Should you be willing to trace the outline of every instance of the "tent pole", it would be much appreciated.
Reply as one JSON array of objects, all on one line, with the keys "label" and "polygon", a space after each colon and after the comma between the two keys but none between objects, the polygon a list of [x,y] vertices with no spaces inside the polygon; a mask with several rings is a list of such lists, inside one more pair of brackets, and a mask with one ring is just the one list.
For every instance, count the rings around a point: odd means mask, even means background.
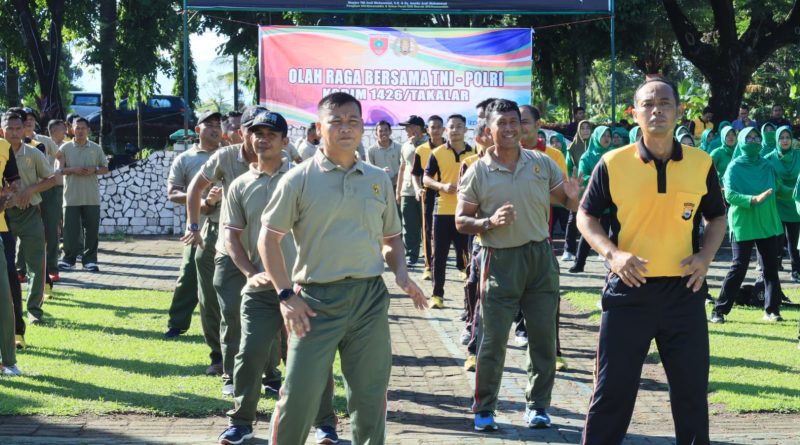
[{"label": "tent pole", "polygon": [[616,61],[615,34],[615,0],[609,0],[609,4],[611,13],[610,26],[610,36],[611,58],[611,111],[612,129],[616,126]]},{"label": "tent pole", "polygon": [[188,17],[187,0],[183,0],[183,97],[185,105],[184,118],[184,138],[188,133],[190,111],[189,94],[189,70],[188,66],[189,46],[188,21]]}]

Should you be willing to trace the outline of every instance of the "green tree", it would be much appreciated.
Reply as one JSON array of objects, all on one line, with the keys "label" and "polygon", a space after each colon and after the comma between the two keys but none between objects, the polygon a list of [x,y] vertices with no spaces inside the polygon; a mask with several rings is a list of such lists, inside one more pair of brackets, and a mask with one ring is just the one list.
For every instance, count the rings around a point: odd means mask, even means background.
[{"label": "green tree", "polygon": [[[181,97],[184,95],[184,76],[183,63],[184,41],[182,34],[178,33],[172,56],[172,70],[175,79],[175,83],[172,90],[172,94]],[[189,48],[188,85],[188,90],[189,94],[187,106],[195,108],[199,102],[199,90],[197,76],[197,68],[192,55],[190,47]]]}]

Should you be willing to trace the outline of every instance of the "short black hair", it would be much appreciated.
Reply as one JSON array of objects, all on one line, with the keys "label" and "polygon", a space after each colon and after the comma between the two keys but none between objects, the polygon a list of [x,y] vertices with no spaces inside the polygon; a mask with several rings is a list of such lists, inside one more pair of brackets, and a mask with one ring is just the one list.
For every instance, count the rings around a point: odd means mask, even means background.
[{"label": "short black hair", "polygon": [[576,114],[580,111],[586,111],[585,107],[579,106],[578,106],[574,108],[574,113]]},{"label": "short black hair", "polygon": [[53,119],[49,121],[47,126],[48,130],[48,131],[54,127],[55,126],[61,124],[59,125],[64,125],[66,128],[66,122],[65,124],[64,120],[58,119]]},{"label": "short black hair", "polygon": [[780,104],[773,104],[772,107],[772,109],[775,109],[777,107],[783,109],[784,107]]},{"label": "short black hair", "polygon": [[233,110],[229,112],[228,112],[226,116],[227,118],[231,118],[240,117],[244,114],[241,111]]},{"label": "short black hair", "polygon": [[636,89],[633,97],[635,106],[635,104],[638,93],[642,88],[651,83],[658,82],[663,83],[667,85],[671,88],[673,92],[673,96],[676,102],[676,106],[680,105],[680,100],[677,88],[675,84],[671,81],[665,78],[660,76],[656,76],[648,79],[641,83]]},{"label": "short black hair", "polygon": [[487,106],[491,103],[497,99],[495,98],[488,98],[483,100],[476,105],[476,109],[482,110],[485,111]]},{"label": "short black hair", "polygon": [[316,131],[316,122],[312,122],[309,126],[306,131],[306,135]]},{"label": "short black hair", "polygon": [[73,128],[77,123],[81,122],[85,123],[87,126],[88,127],[90,126],[89,122],[86,118],[81,116],[78,116],[73,119],[72,124]]},{"label": "short black hair", "polygon": [[709,113],[713,113],[713,109],[709,106],[707,106],[703,108],[702,113],[704,114]]},{"label": "short black hair", "polygon": [[739,108],[744,110],[748,110],[750,109],[748,104],[746,103],[742,103]]},{"label": "short black hair", "polygon": [[25,115],[12,111],[14,109],[10,109],[4,113],[0,119],[0,125],[5,126],[9,120],[18,119],[24,123],[25,119]]},{"label": "short black hair", "polygon": [[475,130],[475,134],[477,135],[481,135],[485,133],[485,129],[488,127],[488,123],[486,119],[478,119],[476,125]]},{"label": "short black hair", "polygon": [[377,132],[378,127],[384,125],[390,128],[391,130],[391,126],[389,122],[385,120],[381,120],[375,124],[375,129]]},{"label": "short black hair", "polygon": [[491,103],[487,106],[486,113],[486,120],[488,125],[491,121],[495,114],[506,112],[515,112],[521,120],[521,115],[519,107],[517,103],[511,100],[505,99],[496,99]]},{"label": "short black hair", "polygon": [[318,104],[318,111],[325,109],[333,109],[353,102],[357,107],[360,115],[362,112],[362,107],[360,101],[350,94],[343,92],[334,92],[322,98]]},{"label": "short black hair", "polygon": [[453,115],[449,115],[447,119],[448,121],[452,119],[457,119],[461,120],[466,126],[466,119],[463,115],[459,114],[451,114]]},{"label": "short black hair", "polygon": [[519,107],[521,112],[522,109],[527,109],[531,113],[533,117],[536,121],[540,120],[541,116],[539,110],[535,107],[531,105],[523,105]]},{"label": "short black hair", "polygon": [[432,115],[427,119],[427,123],[429,123],[432,121],[437,121],[441,124],[444,124],[443,118],[438,115]]}]

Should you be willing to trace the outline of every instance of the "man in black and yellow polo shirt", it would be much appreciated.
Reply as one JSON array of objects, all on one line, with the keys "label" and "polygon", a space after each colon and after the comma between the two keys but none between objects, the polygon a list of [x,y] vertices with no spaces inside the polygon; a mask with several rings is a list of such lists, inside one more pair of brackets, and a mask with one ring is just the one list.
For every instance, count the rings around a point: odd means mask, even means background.
[{"label": "man in black and yellow polo shirt", "polygon": [[423,178],[429,162],[432,151],[447,142],[444,136],[444,121],[439,115],[433,115],[428,118],[426,130],[428,135],[428,141],[416,147],[411,173],[415,188],[422,206],[422,230],[424,263],[423,279],[431,281],[432,235],[433,215],[438,193],[424,184]]},{"label": "man in black and yellow polo shirt", "polygon": [[432,255],[433,293],[430,304],[431,308],[440,309],[444,308],[444,288],[446,265],[451,243],[455,245],[456,255],[456,266],[463,278],[467,262],[467,236],[456,231],[455,216],[457,200],[457,188],[461,161],[475,153],[465,141],[466,127],[466,117],[456,114],[448,117],[446,127],[448,142],[432,151],[423,179],[425,186],[439,193],[433,217],[433,251]]},{"label": "man in black and yellow polo shirt", "polygon": [[[596,363],[594,392],[587,415],[582,444],[620,444],[624,439],[634,407],[643,363],[654,338],[668,378],[677,444],[709,444],[707,391],[709,366],[709,345],[704,298],[707,293],[705,276],[726,231],[725,209],[715,168],[709,156],[701,150],[681,145],[672,139],[672,130],[679,113],[677,89],[667,79],[649,79],[638,88],[634,97],[634,116],[644,135],[639,141],[605,154],[595,168],[578,213],[578,228],[593,248],[607,259],[611,268],[602,296],[602,315]],[[600,223],[600,217],[610,207],[619,229],[609,237]],[[693,249],[693,236],[702,216],[706,222],[702,250]]]}]

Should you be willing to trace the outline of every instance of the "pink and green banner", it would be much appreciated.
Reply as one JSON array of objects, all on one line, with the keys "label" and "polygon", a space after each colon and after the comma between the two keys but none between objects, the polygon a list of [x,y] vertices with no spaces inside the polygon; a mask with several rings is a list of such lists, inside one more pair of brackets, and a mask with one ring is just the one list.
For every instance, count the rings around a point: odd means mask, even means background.
[{"label": "pink and green banner", "polygon": [[476,120],[475,105],[482,100],[491,97],[511,99],[521,104],[528,104],[531,98],[532,48],[532,33],[530,29],[404,28],[300,27],[271,26],[260,29],[260,103],[281,114],[292,124],[306,125],[316,120],[318,100],[331,92],[342,91],[349,93],[361,101],[366,125],[373,125],[383,119],[394,125],[414,114],[426,118],[434,113],[444,117],[457,113],[465,115],[471,126]]}]

